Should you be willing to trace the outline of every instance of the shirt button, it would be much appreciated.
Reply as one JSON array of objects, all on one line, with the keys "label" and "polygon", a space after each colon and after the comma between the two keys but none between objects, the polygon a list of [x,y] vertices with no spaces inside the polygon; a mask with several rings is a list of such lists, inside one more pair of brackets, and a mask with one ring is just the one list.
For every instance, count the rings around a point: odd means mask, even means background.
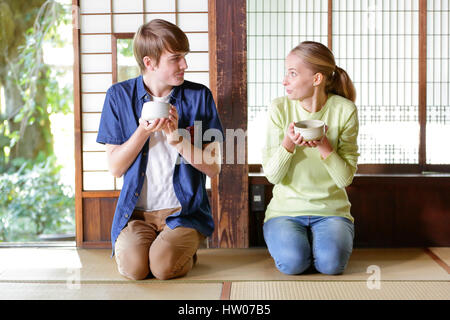
[{"label": "shirt button", "polygon": [[141,176],[145,176],[145,173],[143,172],[142,171]]},{"label": "shirt button", "polygon": [[136,191],[135,196],[139,196],[139,195]]},{"label": "shirt button", "polygon": [[128,218],[128,214],[125,214],[125,218]]}]

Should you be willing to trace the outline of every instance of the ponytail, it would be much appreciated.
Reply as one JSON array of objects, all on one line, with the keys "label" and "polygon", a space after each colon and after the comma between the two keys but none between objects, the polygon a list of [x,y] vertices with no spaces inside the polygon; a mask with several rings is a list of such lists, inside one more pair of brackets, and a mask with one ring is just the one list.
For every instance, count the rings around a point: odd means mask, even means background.
[{"label": "ponytail", "polygon": [[345,97],[355,103],[356,97],[356,91],[352,81],[346,71],[340,67],[336,66],[335,71],[331,75],[327,82],[325,89],[327,93],[333,93]]},{"label": "ponytail", "polygon": [[355,102],[356,98],[356,90],[349,76],[345,70],[336,65],[334,56],[330,49],[319,42],[309,41],[304,41],[290,51],[300,57],[308,66],[312,71],[322,73],[326,78],[326,82],[325,89],[326,93],[334,93]]}]

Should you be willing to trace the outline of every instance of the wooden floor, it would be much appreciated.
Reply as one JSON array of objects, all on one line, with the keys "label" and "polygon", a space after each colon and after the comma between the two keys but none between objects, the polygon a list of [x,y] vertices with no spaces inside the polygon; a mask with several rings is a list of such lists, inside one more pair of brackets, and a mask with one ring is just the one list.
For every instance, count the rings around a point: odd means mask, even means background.
[{"label": "wooden floor", "polygon": [[305,274],[292,276],[283,274],[276,269],[270,256],[265,248],[239,249],[199,249],[197,264],[186,277],[164,281],[149,279],[138,281],[131,281],[121,276],[117,271],[115,260],[110,258],[110,250],[66,248],[0,248],[0,299],[40,299],[95,300],[99,299],[142,300],[248,300],[283,299],[308,300],[312,299],[329,300],[347,299],[352,300],[392,299],[409,300],[450,300],[450,248],[357,249],[354,250],[344,274],[336,276],[323,275],[312,271]]}]

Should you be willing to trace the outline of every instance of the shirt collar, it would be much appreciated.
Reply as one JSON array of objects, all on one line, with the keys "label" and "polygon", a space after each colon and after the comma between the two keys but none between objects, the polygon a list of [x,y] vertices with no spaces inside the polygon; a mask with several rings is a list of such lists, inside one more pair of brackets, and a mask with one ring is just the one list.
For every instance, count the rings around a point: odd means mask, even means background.
[{"label": "shirt collar", "polygon": [[[143,77],[141,74],[137,79],[137,89],[138,97],[141,99],[146,95],[148,94],[144,86]],[[173,99],[177,100],[181,99],[181,91],[180,89],[183,84],[182,85],[174,87],[170,95]]]}]

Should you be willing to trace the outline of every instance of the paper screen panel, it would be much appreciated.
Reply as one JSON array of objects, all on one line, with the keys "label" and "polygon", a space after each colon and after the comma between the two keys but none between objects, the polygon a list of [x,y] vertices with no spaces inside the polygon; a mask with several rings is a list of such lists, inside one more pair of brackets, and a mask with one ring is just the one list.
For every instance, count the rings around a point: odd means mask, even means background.
[{"label": "paper screen panel", "polygon": [[111,36],[109,35],[82,35],[81,37],[80,35],[81,43],[80,47],[81,53],[107,53],[111,52]]},{"label": "paper screen panel", "polygon": [[261,163],[261,150],[264,142],[261,138],[261,133],[266,122],[266,115],[267,109],[273,99],[286,95],[282,82],[285,71],[285,58],[291,49],[302,41],[311,40],[317,41],[327,45],[327,11],[328,1],[324,0],[318,1],[293,1],[289,0],[275,1],[267,1],[247,0],[247,42],[248,110],[248,163]]},{"label": "paper screen panel", "polygon": [[449,21],[450,15],[449,2],[444,0],[428,1],[427,25],[427,110],[426,159],[429,164],[450,164],[450,151],[447,140],[450,135],[450,46],[450,25]]},{"label": "paper screen panel", "polygon": [[110,15],[81,15],[80,20],[81,18],[81,29],[80,29],[82,34],[87,33],[110,33],[111,31],[111,22]]},{"label": "paper screen panel", "polygon": [[94,0],[96,1],[90,0],[81,0],[79,1],[80,7],[80,13],[90,13],[88,14],[97,13],[108,13],[111,11],[110,0]]},{"label": "paper screen panel", "polygon": [[177,0],[178,4],[178,11],[181,12],[202,12],[200,11],[207,12],[208,10],[208,0]]},{"label": "paper screen panel", "polygon": [[154,14],[146,14],[145,17],[145,21],[148,22],[155,19],[162,19],[170,22],[174,24],[176,24],[176,14],[162,13],[158,13]]},{"label": "paper screen panel", "polygon": [[83,134],[82,132],[83,144],[83,151],[105,151],[105,146],[96,142],[97,134],[97,133],[88,132],[84,132]]},{"label": "paper screen panel", "polygon": [[142,25],[143,21],[143,15],[141,14],[121,14],[119,15],[113,15],[113,31],[116,33],[123,33],[136,32],[140,25]]},{"label": "paper screen panel", "polygon": [[209,57],[208,53],[189,53],[186,57],[186,61],[188,65],[188,67],[187,71],[208,71],[209,69]]},{"label": "paper screen panel", "polygon": [[357,94],[356,104],[358,111],[360,128],[358,140],[360,156],[358,164],[418,164],[419,129],[418,114],[418,27],[419,21],[418,0],[404,1],[381,1],[373,2],[346,0],[335,0],[333,4],[333,50],[337,65],[346,70],[353,81]]},{"label": "paper screen panel", "polygon": [[112,75],[110,74],[84,74],[81,76],[82,84],[82,92],[97,92],[95,93],[102,92],[106,92],[108,89],[112,84]]},{"label": "paper screen panel", "polygon": [[81,61],[82,61],[81,68],[82,73],[108,72],[112,72],[112,54],[88,54],[82,56]]},{"label": "paper screen panel", "polygon": [[191,51],[208,51],[209,49],[208,34],[206,33],[188,33],[187,35],[189,42]]},{"label": "paper screen panel", "polygon": [[123,177],[119,177],[121,178],[115,178],[115,189],[117,190],[121,190],[123,186]]},{"label": "paper screen panel", "polygon": [[145,11],[148,12],[175,12],[176,5],[175,2],[177,0],[167,0],[163,1],[159,0],[158,1],[152,0],[145,0]]},{"label": "paper screen panel", "polygon": [[108,172],[103,172],[97,171],[99,172],[84,172],[83,175],[83,189],[86,190],[114,190],[114,177]]},{"label": "paper screen panel", "polygon": [[182,30],[186,32],[191,44],[191,52],[187,58],[189,67],[185,75],[186,79],[209,86],[208,23],[208,0],[181,1],[171,0],[167,1],[139,0],[122,1],[118,0],[106,1],[81,1],[80,67],[81,71],[81,103],[82,113],[81,117],[82,141],[83,178],[87,181],[83,183],[84,190],[120,190],[124,179],[109,176],[104,145],[96,143],[97,132],[106,92],[112,84],[112,58],[111,33],[134,33],[142,23],[157,19],[163,19],[178,25]]},{"label": "paper screen panel", "polygon": [[103,106],[106,95],[105,93],[102,93],[98,94],[82,94],[82,112],[101,112],[103,108]]},{"label": "paper screen panel", "polygon": [[141,0],[113,0],[113,13],[126,13],[143,12],[143,1]]},{"label": "paper screen panel", "polygon": [[197,72],[193,73],[185,73],[185,79],[189,81],[195,82],[203,84],[208,87],[209,87],[209,73],[207,72]]},{"label": "paper screen panel", "polygon": [[201,31],[208,31],[208,14],[206,13],[179,13],[178,16],[178,25],[183,31],[187,32],[192,31],[196,32]]},{"label": "paper screen panel", "polygon": [[82,168],[86,171],[107,171],[108,169],[107,157],[106,152],[83,152],[83,161],[84,167]]},{"label": "paper screen panel", "polygon": [[99,128],[101,113],[83,113],[82,116],[82,128],[83,132],[97,132]]}]

